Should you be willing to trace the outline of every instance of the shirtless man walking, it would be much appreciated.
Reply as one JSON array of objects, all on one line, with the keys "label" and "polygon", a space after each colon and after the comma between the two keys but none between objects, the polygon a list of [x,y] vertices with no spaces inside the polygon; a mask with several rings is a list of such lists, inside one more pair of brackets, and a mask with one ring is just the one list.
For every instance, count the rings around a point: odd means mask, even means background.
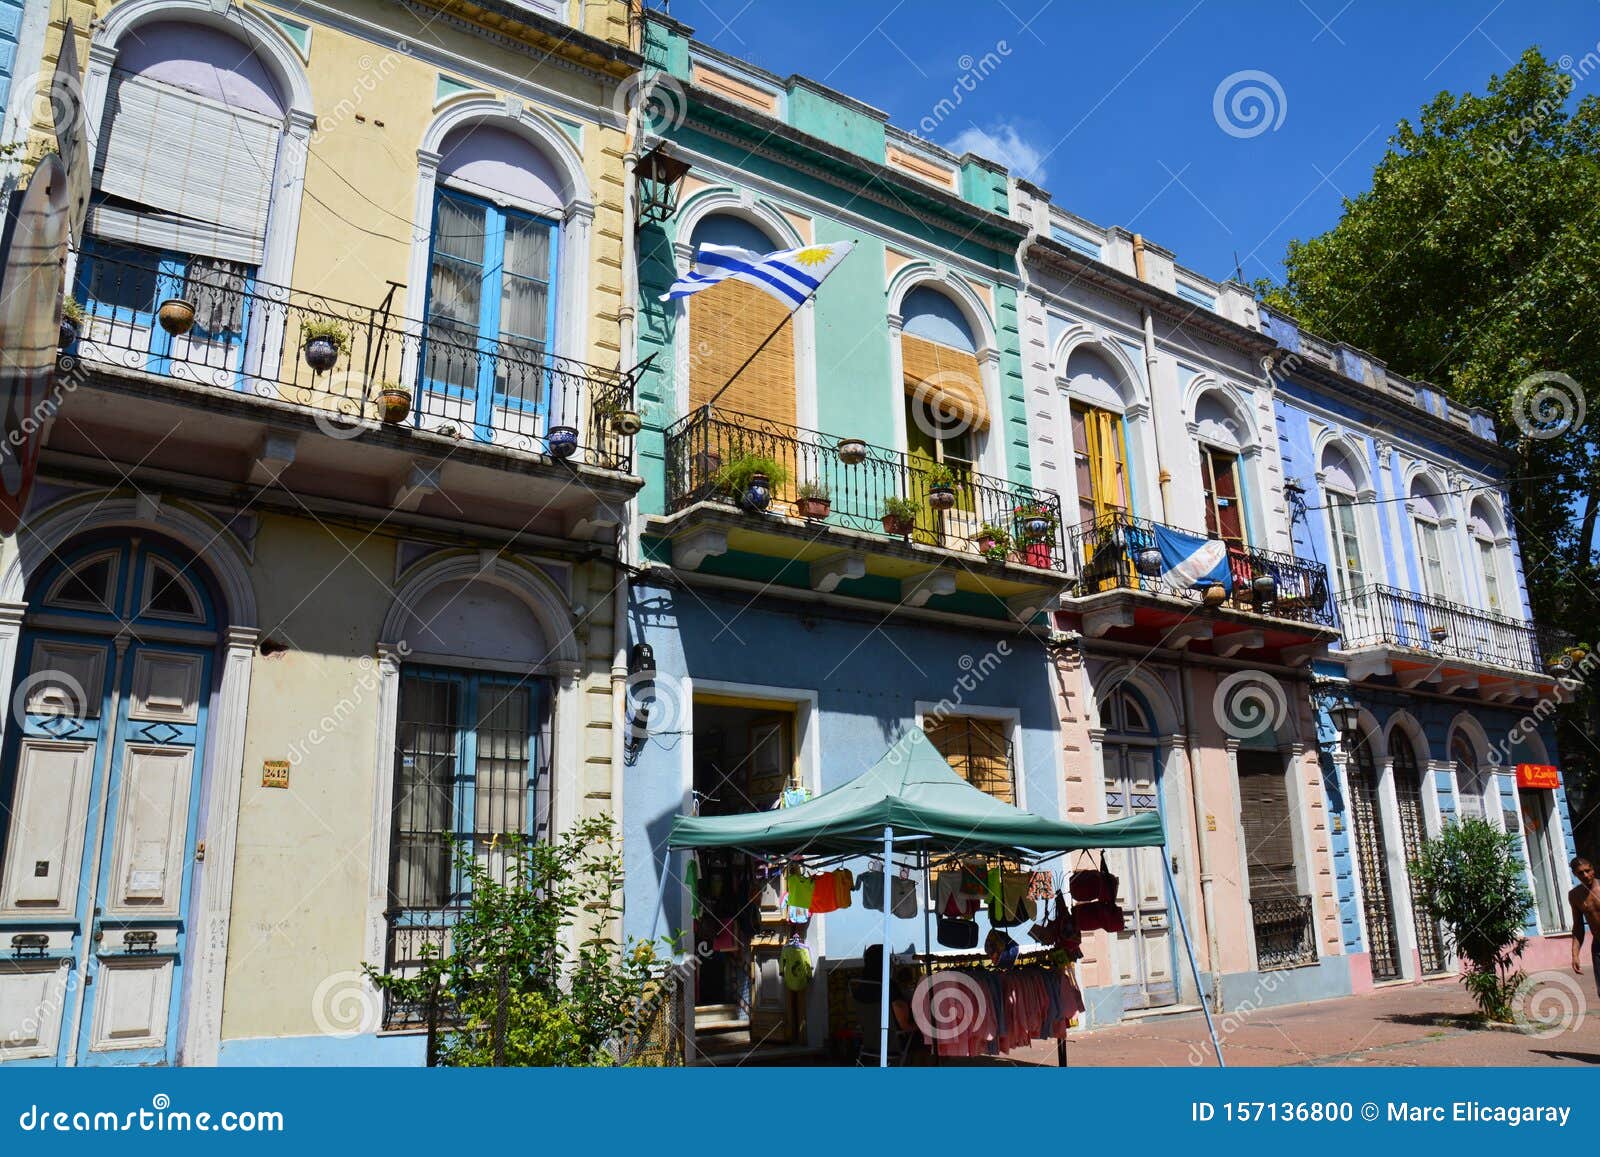
[{"label": "shirtless man walking", "polygon": [[1597,878],[1595,869],[1588,859],[1578,856],[1569,863],[1579,883],[1570,892],[1573,923],[1572,966],[1575,974],[1582,975],[1580,952],[1586,931],[1594,933],[1591,943],[1591,961],[1597,977],[1597,989],[1600,989],[1600,882]]}]

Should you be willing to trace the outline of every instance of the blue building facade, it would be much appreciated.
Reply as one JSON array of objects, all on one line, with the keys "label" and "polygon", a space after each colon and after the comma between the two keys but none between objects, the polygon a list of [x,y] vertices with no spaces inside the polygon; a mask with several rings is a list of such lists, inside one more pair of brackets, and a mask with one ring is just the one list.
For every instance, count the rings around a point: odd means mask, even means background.
[{"label": "blue building facade", "polygon": [[1280,447],[1296,554],[1327,563],[1342,639],[1316,667],[1313,695],[1331,825],[1331,846],[1344,948],[1352,957],[1354,986],[1446,972],[1453,966],[1436,927],[1419,913],[1407,868],[1421,841],[1458,816],[1478,816],[1518,836],[1531,896],[1525,968],[1560,967],[1564,961],[1572,832],[1550,720],[1563,692],[1562,643],[1533,624],[1504,478],[1510,462],[1486,413],[1460,407],[1429,386],[1392,375],[1375,357],[1302,331],[1292,320],[1263,310],[1263,327],[1279,345],[1272,372]]}]

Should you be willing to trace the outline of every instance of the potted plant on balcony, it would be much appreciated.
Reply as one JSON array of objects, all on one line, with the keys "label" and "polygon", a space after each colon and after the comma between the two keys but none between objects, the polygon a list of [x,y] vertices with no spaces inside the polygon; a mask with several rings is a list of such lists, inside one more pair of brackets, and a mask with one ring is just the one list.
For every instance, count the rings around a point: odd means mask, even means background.
[{"label": "potted plant on balcony", "polygon": [[806,481],[797,488],[796,508],[801,517],[810,520],[823,520],[828,517],[831,507],[831,499],[828,489],[823,485],[814,481]]},{"label": "potted plant on balcony", "polygon": [[867,444],[862,439],[854,438],[843,438],[837,444],[836,451],[839,461],[847,466],[860,464],[866,459],[868,452]]},{"label": "potted plant on balcony", "polygon": [[1202,592],[1202,601],[1205,606],[1212,608],[1220,607],[1227,599],[1227,590],[1222,583],[1214,581],[1208,584]]},{"label": "potted plant on balcony", "polygon": [[378,383],[376,394],[379,417],[386,424],[401,424],[411,415],[412,394],[410,389],[396,382],[384,380]]},{"label": "potted plant on balcony", "polygon": [[62,312],[58,336],[58,349],[65,350],[80,338],[85,317],[85,309],[70,295],[66,295],[62,302]]},{"label": "potted plant on balcony", "polygon": [[161,327],[170,335],[176,337],[185,335],[192,328],[195,318],[195,306],[192,301],[181,297],[173,297],[163,300],[159,305],[157,311],[157,320]]},{"label": "potted plant on balcony", "polygon": [[1134,553],[1134,563],[1139,574],[1147,578],[1155,579],[1160,577],[1165,569],[1165,561],[1159,548],[1152,544],[1138,548]]},{"label": "potted plant on balcony", "polygon": [[1429,636],[1435,643],[1442,643],[1448,638],[1450,633],[1447,627],[1441,624],[1435,624],[1429,628]]},{"label": "potted plant on balcony", "polygon": [[994,562],[1004,562],[1011,549],[1011,538],[1009,532],[1003,528],[990,523],[984,523],[973,537],[979,552],[988,560]]},{"label": "potted plant on balcony", "polygon": [[1057,524],[1055,512],[1050,507],[1040,503],[1023,503],[1013,509],[1014,520],[1021,530],[1023,560],[1027,565],[1049,569],[1052,564],[1052,545],[1050,541]]},{"label": "potted plant on balcony", "polygon": [[570,458],[576,451],[578,444],[578,428],[568,425],[559,424],[550,426],[547,435],[548,452],[554,457],[560,459]]},{"label": "potted plant on balcony", "polygon": [[348,349],[350,342],[349,331],[339,322],[330,318],[314,318],[301,321],[301,339],[303,358],[316,374],[330,370]]},{"label": "potted plant on balcony", "polygon": [[921,509],[918,503],[907,499],[896,497],[889,497],[884,500],[881,518],[885,533],[905,537],[914,532],[917,516]]},{"label": "potted plant on balcony", "polygon": [[770,505],[773,489],[787,482],[788,474],[784,465],[770,456],[756,453],[740,452],[716,471],[713,479],[716,490],[733,496],[744,509],[756,513],[763,511]]},{"label": "potted plant on balcony", "polygon": [[638,434],[642,428],[642,419],[637,411],[627,408],[621,399],[609,395],[596,398],[594,405],[596,416],[616,434],[626,437],[632,437]]},{"label": "potted plant on balcony", "polygon": [[935,463],[926,470],[926,477],[928,488],[928,502],[935,510],[944,511],[952,509],[956,501],[955,487],[956,476],[953,470],[942,463]]}]

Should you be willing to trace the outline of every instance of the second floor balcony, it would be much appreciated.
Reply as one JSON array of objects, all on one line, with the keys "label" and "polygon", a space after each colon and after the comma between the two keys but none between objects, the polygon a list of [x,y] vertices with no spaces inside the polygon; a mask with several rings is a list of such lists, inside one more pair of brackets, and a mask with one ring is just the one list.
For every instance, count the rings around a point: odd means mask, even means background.
[{"label": "second floor balcony", "polygon": [[77,253],[73,286],[84,315],[62,352],[59,377],[111,401],[95,407],[69,396],[51,439],[52,449],[92,456],[112,448],[155,468],[197,469],[227,481],[279,483],[332,498],[407,509],[436,506],[438,515],[505,511],[484,521],[523,526],[530,502],[553,516],[535,530],[566,532],[576,523],[592,522],[596,495],[614,514],[639,485],[632,472],[634,376],[557,356],[538,343],[484,339],[437,318],[424,325],[403,316],[403,287],[391,284],[370,307],[264,282],[215,262],[122,248]]},{"label": "second floor balcony", "polygon": [[1341,594],[1337,601],[1348,674],[1354,679],[1391,676],[1400,687],[1450,691],[1473,690],[1488,698],[1512,699],[1544,693],[1556,684],[1555,675],[1569,638],[1557,632],[1542,630],[1532,623],[1384,585],[1374,584]]},{"label": "second floor balcony", "polygon": [[[1077,579],[1066,602],[1085,635],[1180,648],[1195,646],[1226,657],[1249,651],[1295,663],[1310,657],[1337,638],[1326,567],[1287,554],[1206,537],[1116,510],[1069,529],[1066,548],[1076,563]],[[1207,559],[1204,568],[1175,565],[1174,543],[1196,544],[1197,557]]]},{"label": "second floor balcony", "polygon": [[[666,431],[666,515],[652,520],[646,531],[671,540],[676,567],[765,576],[765,581],[913,607],[998,618],[1010,614],[1023,620],[1053,606],[1069,579],[1059,500],[1054,494],[973,470],[870,444],[734,412],[702,406]],[[753,466],[772,474],[765,492],[752,496],[746,482]]]}]

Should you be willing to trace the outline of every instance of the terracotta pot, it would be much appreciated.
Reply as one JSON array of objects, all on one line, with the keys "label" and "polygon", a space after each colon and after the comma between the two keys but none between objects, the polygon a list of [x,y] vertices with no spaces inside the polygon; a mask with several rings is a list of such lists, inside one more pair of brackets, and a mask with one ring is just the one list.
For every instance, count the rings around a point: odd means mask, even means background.
[{"label": "terracotta pot", "polygon": [[379,408],[382,421],[387,424],[397,424],[405,422],[411,413],[412,396],[410,390],[396,387],[382,389],[379,394]]},{"label": "terracotta pot", "polygon": [[1227,591],[1221,583],[1213,583],[1204,589],[1202,599],[1205,606],[1212,607],[1220,606],[1226,601]]},{"label": "terracotta pot", "polygon": [[995,549],[998,541],[994,535],[979,535],[975,541],[980,553],[986,554]]},{"label": "terracotta pot", "polygon": [[810,520],[822,520],[828,517],[831,507],[831,500],[826,498],[802,497],[796,500],[796,510],[801,517]]},{"label": "terracotta pot", "polygon": [[195,308],[192,302],[179,298],[170,298],[161,302],[158,308],[158,322],[167,333],[173,336],[182,336],[192,328],[195,317]]},{"label": "terracotta pot", "polygon": [[882,523],[886,533],[902,537],[909,536],[915,530],[915,520],[910,517],[885,514],[882,518]]}]

